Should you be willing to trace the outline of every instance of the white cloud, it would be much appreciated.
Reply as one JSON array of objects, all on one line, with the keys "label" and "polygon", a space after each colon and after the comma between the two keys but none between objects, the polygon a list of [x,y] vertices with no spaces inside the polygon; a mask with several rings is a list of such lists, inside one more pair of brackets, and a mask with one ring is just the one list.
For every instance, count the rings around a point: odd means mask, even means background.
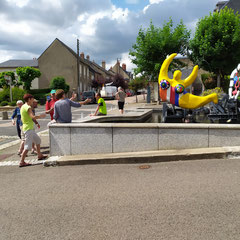
[{"label": "white cloud", "polygon": [[128,17],[129,11],[126,7],[126,9],[118,8],[117,9],[114,5],[112,8],[112,15],[111,19],[116,20],[120,23],[121,22],[126,22]]},{"label": "white cloud", "polygon": [[10,4],[12,4],[16,5],[16,6],[21,8],[25,6],[29,3],[29,0],[8,0],[6,1]]},{"label": "white cloud", "polygon": [[149,4],[144,7],[143,12],[145,14],[149,7],[153,4],[160,4],[158,3],[165,1],[163,0],[149,0]]},{"label": "white cloud", "polygon": [[164,1],[165,0],[149,0],[149,3],[152,4],[157,4]]},{"label": "white cloud", "polygon": [[10,33],[15,35],[19,34],[23,34],[27,36],[28,36],[32,33],[31,28],[28,23],[24,21],[18,22],[12,22],[5,18],[7,17],[3,16],[0,15],[1,28],[1,32],[2,31],[6,33]]}]

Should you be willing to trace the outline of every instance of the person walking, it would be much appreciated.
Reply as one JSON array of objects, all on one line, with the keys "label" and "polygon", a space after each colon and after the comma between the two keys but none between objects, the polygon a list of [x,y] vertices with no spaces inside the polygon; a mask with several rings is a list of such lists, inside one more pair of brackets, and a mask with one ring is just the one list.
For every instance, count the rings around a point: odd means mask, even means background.
[{"label": "person walking", "polygon": [[[16,104],[17,104],[17,106],[14,111],[12,117],[11,115],[12,124],[15,125],[16,125],[17,131],[18,136],[21,140],[20,146],[17,154],[20,155],[21,155],[24,147],[24,142],[25,140],[23,135],[22,132],[21,127],[22,129],[22,124],[20,110],[23,104],[23,101],[22,100],[18,100]],[[15,122],[14,118],[17,117],[17,119]]]},{"label": "person walking", "polygon": [[42,160],[46,158],[48,156],[44,156],[40,151],[40,146],[41,140],[39,136],[35,133],[33,120],[34,120],[47,117],[46,116],[46,114],[42,114],[38,116],[36,114],[34,117],[32,110],[33,103],[34,101],[34,97],[30,94],[25,94],[23,98],[25,102],[26,103],[22,106],[20,111],[21,115],[22,125],[23,123],[22,129],[25,137],[24,148],[19,165],[19,167],[23,167],[31,165],[31,164],[25,162],[25,159],[27,154],[32,148],[32,143],[35,143],[37,147],[38,160]]},{"label": "person walking", "polygon": [[56,91],[56,99],[59,100],[55,103],[54,108],[54,113],[53,117],[56,121],[58,123],[70,123],[72,122],[72,118],[71,107],[75,107],[78,108],[92,101],[90,100],[92,99],[86,99],[85,101],[79,102],[75,102],[70,99],[66,98],[66,96],[64,92],[64,90],[60,89]]},{"label": "person walking", "polygon": [[90,116],[96,116],[107,115],[107,111],[106,104],[103,98],[101,98],[101,94],[100,93],[96,93],[95,97],[98,104],[97,108],[96,109],[94,114],[90,114]]},{"label": "person walking", "polygon": [[[23,101],[19,100],[18,100],[16,104],[17,104],[17,106],[14,111],[11,117],[12,123],[14,125],[16,125],[18,137],[21,139],[21,125],[22,125],[21,121],[21,117],[20,110],[23,104]],[[17,119],[15,122],[14,118],[17,117]]]},{"label": "person walking", "polygon": [[118,92],[116,94],[116,98],[118,101],[118,107],[121,114],[125,113],[124,112],[124,106],[125,102],[126,94],[123,89],[122,87],[118,87]]}]

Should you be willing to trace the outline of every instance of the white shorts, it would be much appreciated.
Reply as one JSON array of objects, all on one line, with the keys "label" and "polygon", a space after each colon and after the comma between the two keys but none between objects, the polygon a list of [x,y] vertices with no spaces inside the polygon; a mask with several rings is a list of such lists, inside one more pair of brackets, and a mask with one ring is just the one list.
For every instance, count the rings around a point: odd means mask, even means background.
[{"label": "white shorts", "polygon": [[36,143],[34,144],[39,145],[41,143],[41,139],[40,138],[35,131],[36,130],[29,130],[25,132],[24,131],[25,139],[24,148],[25,150],[29,150],[29,152],[32,148],[32,143]]}]

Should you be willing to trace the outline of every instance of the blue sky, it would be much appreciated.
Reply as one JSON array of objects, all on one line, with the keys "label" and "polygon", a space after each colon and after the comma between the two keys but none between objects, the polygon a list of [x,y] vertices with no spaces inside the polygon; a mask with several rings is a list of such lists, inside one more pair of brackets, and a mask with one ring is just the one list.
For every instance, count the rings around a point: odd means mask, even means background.
[{"label": "blue sky", "polygon": [[149,1],[147,0],[112,0],[111,2],[118,7],[123,8],[127,8],[132,11],[141,11],[145,6],[149,4]]},{"label": "blue sky", "polygon": [[135,42],[140,27],[147,28],[151,19],[154,25],[161,27],[163,23],[171,17],[176,25],[182,19],[187,28],[194,32],[195,27],[198,20],[213,11],[218,0],[111,0],[37,0],[0,0],[0,62],[6,61],[10,59],[27,59],[38,58],[41,54],[52,42],[56,38],[58,38],[74,50],[76,51],[76,45],[77,37],[80,41],[80,51],[85,53],[85,56],[90,54],[90,59],[100,64],[104,60],[109,68],[114,65],[117,59],[121,59],[121,63],[127,63],[127,70],[132,70],[133,66],[129,57],[129,50]]}]

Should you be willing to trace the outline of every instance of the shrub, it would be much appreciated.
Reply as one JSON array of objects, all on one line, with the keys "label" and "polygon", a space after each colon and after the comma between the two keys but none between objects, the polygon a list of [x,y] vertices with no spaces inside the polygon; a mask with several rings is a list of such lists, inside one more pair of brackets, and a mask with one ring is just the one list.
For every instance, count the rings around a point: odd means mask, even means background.
[{"label": "shrub", "polygon": [[50,88],[53,89],[63,89],[65,92],[66,93],[68,92],[70,87],[68,86],[70,85],[66,84],[64,77],[58,76],[59,77],[55,77],[51,80],[50,84]]},{"label": "shrub", "polygon": [[2,106],[7,106],[9,104],[8,101],[2,101],[0,104]]},{"label": "shrub", "polygon": [[11,106],[16,106],[16,101],[13,101],[8,104]]},{"label": "shrub", "polygon": [[27,92],[33,95],[42,93],[47,94],[48,93],[49,94],[51,90],[50,88],[45,88],[47,89],[32,89]]},{"label": "shrub", "polygon": [[5,101],[9,101],[10,99],[10,93],[9,88],[3,88],[2,92],[1,90],[0,93],[0,102]]},{"label": "shrub", "polygon": [[[12,88],[12,95],[13,101],[23,100],[23,97],[26,92],[26,91],[17,87],[13,87],[15,88]],[[10,101],[10,88],[5,88],[1,91],[0,92],[0,102],[5,101]]]},{"label": "shrub", "polygon": [[[205,89],[214,89],[217,85],[217,75],[210,73],[205,73],[201,75],[202,81],[205,87]],[[228,91],[230,79],[230,76],[228,75],[224,75],[226,76],[221,77],[221,86],[224,92],[227,93]]]},{"label": "shrub", "polygon": [[214,75],[210,73],[205,73],[201,75],[202,81],[205,87],[205,89],[212,89],[217,86],[217,81]]},{"label": "shrub", "polygon": [[219,99],[223,93],[224,93],[222,89],[218,87],[215,87],[217,88],[205,90],[202,94],[202,96],[206,96],[213,93],[217,93]]},{"label": "shrub", "polygon": [[13,101],[23,100],[23,97],[26,92],[27,91],[17,87],[15,87],[11,89],[13,90],[12,91]]}]

